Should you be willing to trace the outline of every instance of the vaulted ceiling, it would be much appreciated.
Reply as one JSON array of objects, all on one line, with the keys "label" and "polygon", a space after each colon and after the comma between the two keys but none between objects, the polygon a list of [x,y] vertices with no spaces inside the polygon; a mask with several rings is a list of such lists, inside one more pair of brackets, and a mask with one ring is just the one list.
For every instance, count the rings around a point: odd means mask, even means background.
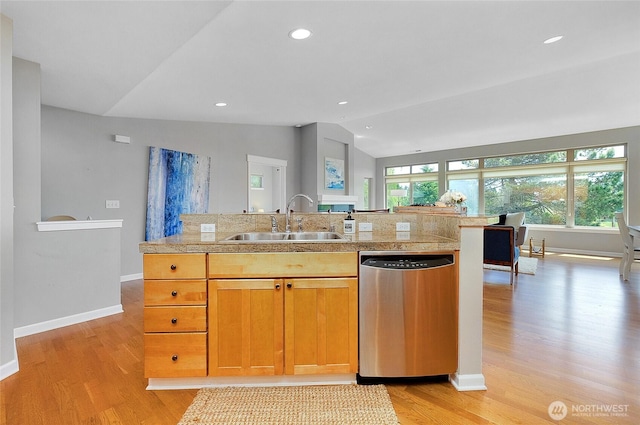
[{"label": "vaulted ceiling", "polygon": [[[375,157],[380,157],[640,125],[640,1],[591,1],[116,1],[1,1],[0,11],[14,21],[14,56],[41,64],[43,104],[105,116],[293,126],[317,122],[337,123],[355,134],[356,147]],[[312,30],[311,38],[296,41],[287,35],[299,26]],[[543,40],[562,34],[561,41],[544,45]]]}]

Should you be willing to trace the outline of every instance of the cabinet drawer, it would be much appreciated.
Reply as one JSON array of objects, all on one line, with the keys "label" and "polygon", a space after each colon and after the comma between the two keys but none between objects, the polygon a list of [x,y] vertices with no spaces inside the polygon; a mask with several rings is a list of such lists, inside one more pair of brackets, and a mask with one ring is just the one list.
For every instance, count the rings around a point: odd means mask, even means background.
[{"label": "cabinet drawer", "polygon": [[205,279],[198,280],[144,280],[144,303],[146,306],[169,305],[206,305],[207,299],[207,284]]},{"label": "cabinet drawer", "polygon": [[257,277],[261,278],[278,277],[328,277],[357,276],[358,261],[356,252],[290,252],[286,253],[210,253],[208,257],[209,278],[246,278]]},{"label": "cabinet drawer", "polygon": [[206,278],[206,254],[202,253],[196,254],[145,254],[143,257],[143,274],[145,279],[201,279]]},{"label": "cabinet drawer", "polygon": [[144,334],[144,342],[145,362],[144,366],[146,378],[165,377],[194,377],[207,375],[207,333],[164,334]]},{"label": "cabinet drawer", "polygon": [[201,331],[206,331],[207,327],[206,306],[183,306],[179,307],[144,307],[144,332],[178,332]]}]

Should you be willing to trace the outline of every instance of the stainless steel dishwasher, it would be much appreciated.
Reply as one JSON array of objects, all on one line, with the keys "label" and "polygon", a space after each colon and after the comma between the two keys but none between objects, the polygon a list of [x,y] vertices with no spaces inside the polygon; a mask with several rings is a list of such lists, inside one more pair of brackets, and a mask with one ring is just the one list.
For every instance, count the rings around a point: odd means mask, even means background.
[{"label": "stainless steel dishwasher", "polygon": [[454,254],[432,254],[409,252],[363,252],[359,253],[359,365],[358,382],[368,383],[380,378],[400,378],[433,376],[453,373],[457,370],[458,346],[458,298],[457,267]]}]

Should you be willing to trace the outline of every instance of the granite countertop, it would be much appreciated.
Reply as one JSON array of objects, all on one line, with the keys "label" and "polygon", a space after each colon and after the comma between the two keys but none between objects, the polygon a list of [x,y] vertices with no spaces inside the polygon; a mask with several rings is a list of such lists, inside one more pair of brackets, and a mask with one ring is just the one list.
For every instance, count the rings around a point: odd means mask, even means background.
[{"label": "granite countertop", "polygon": [[261,241],[257,242],[239,241],[222,241],[227,237],[238,232],[218,232],[214,233],[197,233],[176,235],[152,241],[144,242],[138,246],[141,253],[173,253],[246,252],[341,252],[376,251],[450,251],[459,249],[459,241],[431,234],[426,234],[414,232],[381,233],[375,232],[361,232],[345,235],[346,240],[330,240],[295,242],[279,242]]}]

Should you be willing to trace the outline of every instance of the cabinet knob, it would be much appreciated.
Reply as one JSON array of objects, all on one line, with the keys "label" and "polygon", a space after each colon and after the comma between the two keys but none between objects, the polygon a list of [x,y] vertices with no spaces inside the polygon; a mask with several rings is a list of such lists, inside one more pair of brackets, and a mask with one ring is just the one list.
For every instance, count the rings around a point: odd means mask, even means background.
[{"label": "cabinet knob", "polygon": [[276,285],[275,283],[275,288],[276,290],[280,289],[281,286],[278,282]]},{"label": "cabinet knob", "polygon": [[178,320],[177,318],[172,318],[171,321],[172,324],[176,324]]},{"label": "cabinet knob", "polygon": [[174,355],[176,354],[172,355],[171,359],[173,360],[171,361],[175,361],[174,362],[178,360],[178,355]]},{"label": "cabinet knob", "polygon": [[171,270],[176,270],[177,268],[178,267],[174,264],[173,264],[170,266]]},{"label": "cabinet knob", "polygon": [[171,292],[171,295],[174,297],[178,296],[177,295],[177,290],[176,292],[175,290]]},{"label": "cabinet knob", "polygon": [[291,286],[293,286],[291,282],[288,282],[286,286],[288,287],[286,288],[290,288],[289,289],[293,287]]}]

